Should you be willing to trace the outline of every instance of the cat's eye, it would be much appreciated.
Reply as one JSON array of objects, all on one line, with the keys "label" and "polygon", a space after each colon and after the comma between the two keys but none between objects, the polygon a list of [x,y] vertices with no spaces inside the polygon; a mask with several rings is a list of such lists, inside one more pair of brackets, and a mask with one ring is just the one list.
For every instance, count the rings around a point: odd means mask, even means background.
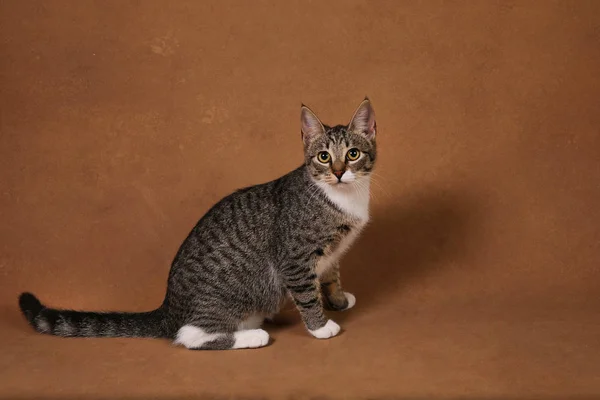
[{"label": "cat's eye", "polygon": [[348,151],[346,156],[348,160],[352,161],[356,161],[360,156],[361,154],[359,150],[355,148],[353,148]]},{"label": "cat's eye", "polygon": [[318,160],[322,163],[327,163],[330,161],[331,157],[329,153],[325,151],[321,151],[323,152],[319,152],[317,156]]}]

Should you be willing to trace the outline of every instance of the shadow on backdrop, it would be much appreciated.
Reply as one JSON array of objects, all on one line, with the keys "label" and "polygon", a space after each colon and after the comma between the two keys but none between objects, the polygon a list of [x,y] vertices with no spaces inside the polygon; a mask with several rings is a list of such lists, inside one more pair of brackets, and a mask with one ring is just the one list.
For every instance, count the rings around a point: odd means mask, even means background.
[{"label": "shadow on backdrop", "polygon": [[[356,312],[368,312],[369,308],[386,301],[388,297],[402,295],[402,288],[427,274],[431,274],[442,268],[451,266],[465,259],[467,255],[467,243],[474,243],[476,235],[475,226],[478,219],[476,204],[466,191],[453,191],[430,188],[398,202],[398,207],[385,209],[374,215],[370,226],[366,229],[361,238],[343,260],[342,277],[345,289],[356,294],[361,306]],[[351,313],[344,313],[342,318],[352,318]]]}]

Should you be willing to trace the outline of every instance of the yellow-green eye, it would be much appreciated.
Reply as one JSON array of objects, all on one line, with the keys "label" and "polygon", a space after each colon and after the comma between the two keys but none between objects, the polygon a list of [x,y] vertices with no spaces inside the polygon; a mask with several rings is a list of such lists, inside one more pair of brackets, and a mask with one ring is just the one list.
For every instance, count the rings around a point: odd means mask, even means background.
[{"label": "yellow-green eye", "polygon": [[327,163],[330,161],[331,157],[329,153],[325,151],[321,151],[323,152],[318,153],[317,157],[320,162],[323,163]]},{"label": "yellow-green eye", "polygon": [[348,151],[346,156],[348,160],[352,161],[356,161],[360,156],[361,154],[359,150],[355,148],[353,148]]}]

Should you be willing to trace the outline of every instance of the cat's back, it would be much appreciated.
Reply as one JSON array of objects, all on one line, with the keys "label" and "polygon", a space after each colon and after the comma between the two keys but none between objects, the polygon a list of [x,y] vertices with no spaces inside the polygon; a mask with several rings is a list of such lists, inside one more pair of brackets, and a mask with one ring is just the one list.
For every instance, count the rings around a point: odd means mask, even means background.
[{"label": "cat's back", "polygon": [[191,236],[204,241],[209,241],[214,244],[229,242],[228,238],[237,239],[243,242],[250,241],[257,243],[266,241],[282,208],[289,200],[290,195],[297,191],[302,186],[299,182],[302,178],[301,171],[297,169],[277,179],[253,185],[238,189],[224,197],[210,208],[198,222],[194,228]]}]

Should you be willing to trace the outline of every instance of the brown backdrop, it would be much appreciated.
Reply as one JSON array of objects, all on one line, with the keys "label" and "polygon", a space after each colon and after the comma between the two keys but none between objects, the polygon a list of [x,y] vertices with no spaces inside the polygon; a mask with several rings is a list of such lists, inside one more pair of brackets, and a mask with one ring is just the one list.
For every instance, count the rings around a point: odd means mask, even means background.
[{"label": "brown backdrop", "polygon": [[[0,2],[1,55],[0,220],[0,397],[170,397],[206,394],[322,398],[397,396],[429,398],[566,397],[600,395],[600,276],[600,1],[477,2],[317,1],[11,1]],[[191,352],[158,340],[62,339],[35,334],[18,314],[16,300],[19,291],[30,290],[51,306],[96,309],[147,310],[161,303],[171,258],[195,222],[214,202],[236,188],[276,178],[302,162],[298,106],[305,101],[328,123],[346,122],[365,94],[371,97],[378,117],[380,156],[373,193],[373,222],[344,261],[345,286],[358,296],[356,309],[334,317],[346,331],[334,340],[319,341],[308,336],[293,310],[284,313],[278,326],[268,326],[275,343],[259,351]]]}]

